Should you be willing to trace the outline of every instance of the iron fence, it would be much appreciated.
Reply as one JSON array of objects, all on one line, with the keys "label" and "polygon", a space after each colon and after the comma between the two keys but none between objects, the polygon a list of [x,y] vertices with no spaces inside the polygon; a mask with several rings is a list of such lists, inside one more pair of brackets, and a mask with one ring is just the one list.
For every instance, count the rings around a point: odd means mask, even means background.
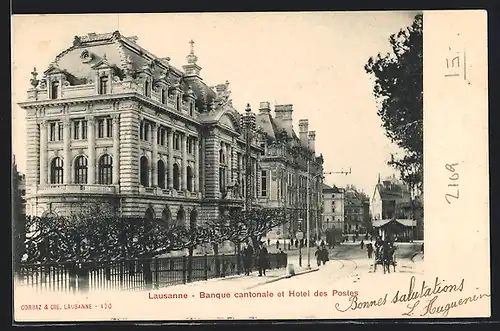
[{"label": "iron fence", "polygon": [[[65,291],[70,292],[100,290],[136,290],[151,289],[205,280],[243,274],[243,257],[236,255],[223,255],[207,255],[187,257],[150,258],[107,261],[98,261],[82,263],[74,262],[38,264],[21,264],[16,276],[17,285],[34,288],[38,290]],[[284,268],[287,266],[287,254],[268,254],[268,269]],[[257,266],[256,259],[252,265]]]}]

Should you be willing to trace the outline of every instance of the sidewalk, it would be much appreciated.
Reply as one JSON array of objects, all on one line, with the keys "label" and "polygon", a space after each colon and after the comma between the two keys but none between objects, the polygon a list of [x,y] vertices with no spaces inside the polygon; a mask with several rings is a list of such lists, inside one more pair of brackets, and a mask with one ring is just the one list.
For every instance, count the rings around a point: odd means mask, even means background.
[{"label": "sidewalk", "polygon": [[302,267],[298,267],[298,256],[293,256],[288,258],[288,265],[293,264],[295,273],[294,275],[289,274],[288,267],[284,268],[267,270],[265,276],[258,276],[258,272],[255,267],[249,276],[242,274],[221,278],[217,278],[185,284],[171,286],[167,287],[175,291],[187,289],[191,290],[216,291],[227,291],[234,290],[249,289],[266,284],[278,281],[284,279],[305,274],[310,272],[314,272],[320,269],[311,265],[311,269],[307,269],[307,256],[302,262]]}]

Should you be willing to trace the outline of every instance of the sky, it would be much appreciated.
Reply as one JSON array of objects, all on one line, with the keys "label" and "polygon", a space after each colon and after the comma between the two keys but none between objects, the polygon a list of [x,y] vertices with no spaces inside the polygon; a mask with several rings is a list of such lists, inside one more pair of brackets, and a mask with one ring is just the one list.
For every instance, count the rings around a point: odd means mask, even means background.
[{"label": "sky", "polygon": [[352,171],[349,175],[334,174],[325,176],[325,184],[341,186],[352,184],[371,196],[379,174],[384,178],[396,172],[386,164],[391,154],[399,151],[386,137],[377,113],[377,105],[372,93],[373,82],[363,68],[369,57],[390,51],[389,36],[412,24],[416,12],[374,12],[226,13],[83,15],[21,15],[12,17],[12,35],[13,151],[19,171],[24,172],[26,161],[25,113],[16,103],[25,101],[33,66],[42,73],[60,52],[71,46],[74,36],[92,32],[105,33],[119,30],[123,36],[138,36],[138,44],[159,57],[171,57],[170,63],[180,69],[186,62],[190,39],[194,40],[195,53],[202,68],[201,75],[210,87],[229,80],[233,105],[241,113],[249,102],[253,111],[258,112],[259,102],[268,101],[273,104],[293,104],[293,121],[297,134],[299,118],[309,119],[309,130],[316,130],[316,153],[324,155],[324,172]]}]

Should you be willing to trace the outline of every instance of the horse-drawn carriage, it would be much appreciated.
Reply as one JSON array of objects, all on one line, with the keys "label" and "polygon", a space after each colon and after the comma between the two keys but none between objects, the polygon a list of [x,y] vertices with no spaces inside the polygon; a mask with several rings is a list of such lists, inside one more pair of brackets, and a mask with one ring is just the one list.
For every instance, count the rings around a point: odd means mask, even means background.
[{"label": "horse-drawn carriage", "polygon": [[374,273],[377,269],[377,265],[382,265],[384,273],[390,273],[390,266],[393,265],[393,270],[395,273],[397,263],[395,257],[395,253],[396,247],[391,243],[385,243],[377,247],[376,248],[375,252]]}]

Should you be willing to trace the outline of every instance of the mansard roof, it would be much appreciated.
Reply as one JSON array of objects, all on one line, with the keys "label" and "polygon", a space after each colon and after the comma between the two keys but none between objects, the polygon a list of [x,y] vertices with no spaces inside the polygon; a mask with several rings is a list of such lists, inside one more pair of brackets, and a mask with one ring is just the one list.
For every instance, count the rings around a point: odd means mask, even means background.
[{"label": "mansard roof", "polygon": [[149,71],[155,81],[160,81],[164,78],[168,83],[174,86],[178,84],[185,93],[190,89],[194,92],[199,112],[206,110],[216,94],[199,76],[186,76],[182,70],[170,65],[168,57],[160,58],[138,45],[136,37],[126,37],[116,31],[112,33],[90,33],[84,36],[75,36],[72,46],[66,49],[57,56],[49,69],[53,70],[57,69],[75,76],[78,81],[87,81],[92,79],[94,66],[105,63],[121,73],[117,76],[124,77],[130,75],[134,76],[141,73]]},{"label": "mansard roof", "polygon": [[283,120],[279,119],[273,117],[269,111],[264,113],[259,113],[257,116],[257,126],[263,130],[267,137],[268,143],[272,143],[278,140],[278,139],[283,133],[285,131],[289,139],[296,143],[300,144],[300,141],[294,130],[292,126],[286,124]]}]

